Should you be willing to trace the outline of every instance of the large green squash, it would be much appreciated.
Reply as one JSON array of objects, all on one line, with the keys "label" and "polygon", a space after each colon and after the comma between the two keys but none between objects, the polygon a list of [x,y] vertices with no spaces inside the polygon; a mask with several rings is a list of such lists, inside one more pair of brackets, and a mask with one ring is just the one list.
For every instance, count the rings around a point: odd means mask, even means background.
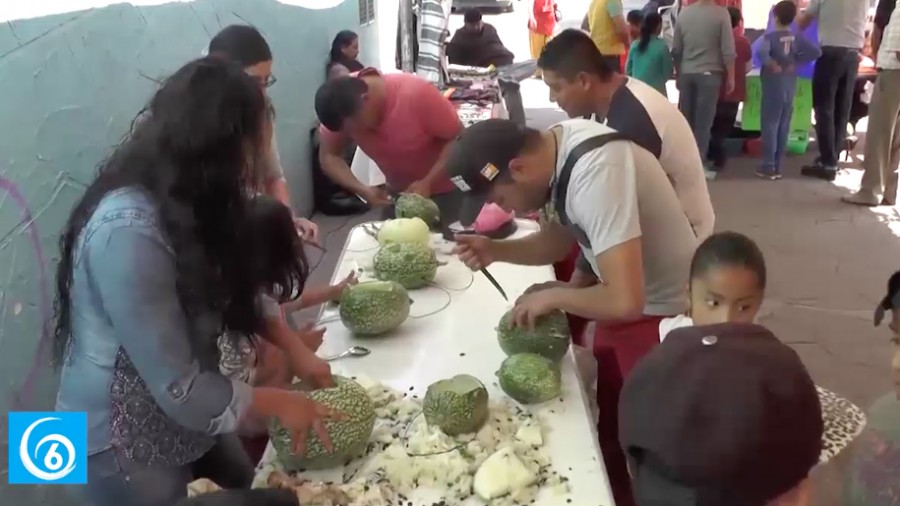
[{"label": "large green squash", "polygon": [[510,356],[504,360],[497,374],[501,388],[505,393],[515,400],[524,404],[531,404],[545,402],[559,396],[561,391],[561,374],[558,364],[541,355],[529,353],[523,353]]},{"label": "large green squash", "polygon": [[373,264],[375,277],[380,280],[397,282],[407,289],[416,289],[424,287],[434,280],[438,265],[436,254],[430,247],[415,243],[390,243],[381,247],[374,257]]},{"label": "large green squash", "polygon": [[344,289],[339,302],[339,312],[342,323],[356,336],[374,336],[386,333],[397,328],[408,318],[410,310],[410,301],[408,293],[404,287],[397,282],[389,281],[369,281],[350,286]]},{"label": "large green squash", "polygon": [[557,310],[538,318],[533,330],[522,327],[512,327],[511,310],[502,316],[496,329],[499,344],[502,350],[509,356],[521,353],[535,353],[557,362],[566,354],[570,344],[570,333],[566,316],[564,312]]},{"label": "large green squash", "polygon": [[475,377],[463,374],[452,378],[438,381],[430,385],[426,392],[423,403],[423,413],[429,425],[438,427],[445,433],[452,436],[469,433],[477,432],[486,421],[489,413],[488,404],[488,393],[484,385]]},{"label": "large green squash", "polygon": [[394,201],[396,218],[412,218],[416,217],[421,219],[432,228],[440,223],[440,212],[438,207],[434,201],[420,195],[411,193],[403,193]]},{"label": "large green squash", "polygon": [[[306,395],[317,402],[347,415],[347,420],[326,422],[325,426],[334,447],[334,453],[330,454],[326,451],[317,434],[311,429],[307,437],[306,456],[293,455],[291,434],[275,418],[270,422],[269,434],[279,462],[289,471],[324,469],[341,466],[364,452],[373,431],[376,416],[374,404],[365,389],[353,380],[339,376],[334,376],[335,386],[331,388],[307,391]],[[303,390],[302,384],[295,384],[294,389]]]}]

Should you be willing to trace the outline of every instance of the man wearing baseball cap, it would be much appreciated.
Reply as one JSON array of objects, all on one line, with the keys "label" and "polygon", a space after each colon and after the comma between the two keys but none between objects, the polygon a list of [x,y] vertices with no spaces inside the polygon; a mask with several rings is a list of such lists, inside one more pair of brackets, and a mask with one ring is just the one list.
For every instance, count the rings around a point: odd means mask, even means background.
[{"label": "man wearing baseball cap", "polygon": [[796,353],[763,327],[751,324],[723,324],[676,329],[635,368],[622,390],[620,409],[620,437],[632,475],[635,500],[638,506],[804,506],[810,503],[809,473],[818,462],[822,445],[823,421],[816,387]]},{"label": "man wearing baseball cap", "polygon": [[595,321],[604,330],[596,335],[593,349],[599,368],[597,401],[601,415],[597,431],[616,501],[621,506],[629,505],[628,474],[617,438],[617,404],[622,381],[637,361],[658,343],[658,324],[662,318],[683,313],[686,308],[684,289],[697,239],[671,185],[655,157],[646,150],[636,149],[608,126],[584,119],[571,119],[542,132],[504,120],[487,120],[465,130],[451,147],[446,166],[451,181],[466,196],[461,213],[462,223],[476,215],[486,200],[520,214],[543,209],[549,211],[540,231],[522,239],[497,241],[478,236],[458,236],[456,250],[461,260],[475,270],[497,260],[522,265],[549,265],[566,257],[576,240],[598,280],[583,284],[551,283],[520,297],[512,311],[517,325],[531,325],[537,317],[556,309]]}]

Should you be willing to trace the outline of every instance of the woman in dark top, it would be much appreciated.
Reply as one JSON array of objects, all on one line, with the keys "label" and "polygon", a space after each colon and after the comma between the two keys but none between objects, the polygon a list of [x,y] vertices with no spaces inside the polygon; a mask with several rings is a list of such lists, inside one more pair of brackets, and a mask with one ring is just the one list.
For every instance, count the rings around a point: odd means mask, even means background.
[{"label": "woman in dark top", "polygon": [[333,40],[329,56],[329,60],[326,66],[326,75],[329,80],[362,70],[365,66],[358,61],[359,49],[359,40],[358,36],[355,32],[348,30],[343,30],[338,33]]},{"label": "woman in dark top", "polygon": [[[278,81],[273,74],[273,56],[267,41],[257,29],[248,25],[230,25],[221,30],[211,39],[208,50],[210,55],[227,59],[241,65],[246,73],[250,75],[264,92]],[[291,204],[290,194],[281,163],[274,133],[271,137],[271,144],[261,162],[257,171],[261,186],[261,191],[277,199],[290,208]],[[304,239],[310,242],[318,243],[318,226],[305,218],[295,216],[295,222]],[[272,118],[274,124],[274,108]]]},{"label": "woman in dark top", "polygon": [[[274,388],[257,388],[225,377],[218,371],[217,339],[223,331],[254,333],[261,328],[266,309],[258,300],[257,282],[246,269],[246,256],[234,224],[244,220],[248,190],[257,187],[255,173],[272,135],[266,99],[259,86],[240,66],[211,56],[186,64],[163,83],[130,134],[100,166],[98,174],[73,209],[62,233],[56,292],[55,360],[62,370],[56,410],[87,412],[88,497],[95,506],[170,506],[186,494],[187,483],[204,476],[227,488],[249,487],[254,469],[233,433],[246,416],[276,417],[293,431],[299,448],[310,429],[327,439],[324,422],[335,414],[300,393]],[[276,282],[283,302],[302,291],[306,271],[298,260],[298,266]]]}]

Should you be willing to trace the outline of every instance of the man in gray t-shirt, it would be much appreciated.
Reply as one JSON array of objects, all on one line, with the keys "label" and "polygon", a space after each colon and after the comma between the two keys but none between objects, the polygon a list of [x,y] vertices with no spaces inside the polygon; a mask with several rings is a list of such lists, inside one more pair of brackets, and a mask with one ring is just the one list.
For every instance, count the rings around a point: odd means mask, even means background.
[{"label": "man in gray t-shirt", "polygon": [[734,62],[736,54],[730,16],[727,9],[718,5],[712,0],[700,0],[682,10],[676,21],[672,51],[678,77],[679,97],[679,107],[691,126],[701,157],[707,153],[720,90],[723,85],[729,93],[734,87]]},{"label": "man in gray t-shirt", "polygon": [[808,177],[815,177],[831,181],[835,180],[839,155],[844,148],[850,112],[862,49],[865,43],[865,31],[869,2],[864,0],[810,0],[809,6],[797,19],[798,28],[805,29],[815,20],[818,24],[818,33],[822,54],[816,62],[812,84],[816,134],[819,156],[815,164],[803,167],[802,174]]}]

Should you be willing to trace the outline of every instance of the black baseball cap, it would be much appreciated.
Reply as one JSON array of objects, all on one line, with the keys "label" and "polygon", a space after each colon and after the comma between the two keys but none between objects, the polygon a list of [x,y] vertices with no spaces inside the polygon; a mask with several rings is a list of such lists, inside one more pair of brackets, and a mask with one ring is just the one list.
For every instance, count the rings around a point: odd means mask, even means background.
[{"label": "black baseball cap", "polygon": [[762,506],[799,485],[818,462],[822,447],[823,423],[819,398],[813,381],[796,353],[762,326],[749,324],[722,324],[677,329],[639,363],[627,380],[621,393],[619,411],[620,440],[627,457],[632,475],[634,496],[638,506]]},{"label": "black baseball cap", "polygon": [[503,119],[488,119],[474,124],[463,131],[452,144],[445,166],[448,176],[458,190],[466,194],[460,213],[460,223],[467,227],[474,222],[487,199],[493,183],[497,177],[509,170],[509,163],[521,153],[525,146],[528,138],[534,131],[509,120]]},{"label": "black baseball cap", "polygon": [[886,294],[875,310],[874,319],[875,326],[880,325],[885,315],[886,311],[900,309],[900,270],[891,275],[888,281]]}]

